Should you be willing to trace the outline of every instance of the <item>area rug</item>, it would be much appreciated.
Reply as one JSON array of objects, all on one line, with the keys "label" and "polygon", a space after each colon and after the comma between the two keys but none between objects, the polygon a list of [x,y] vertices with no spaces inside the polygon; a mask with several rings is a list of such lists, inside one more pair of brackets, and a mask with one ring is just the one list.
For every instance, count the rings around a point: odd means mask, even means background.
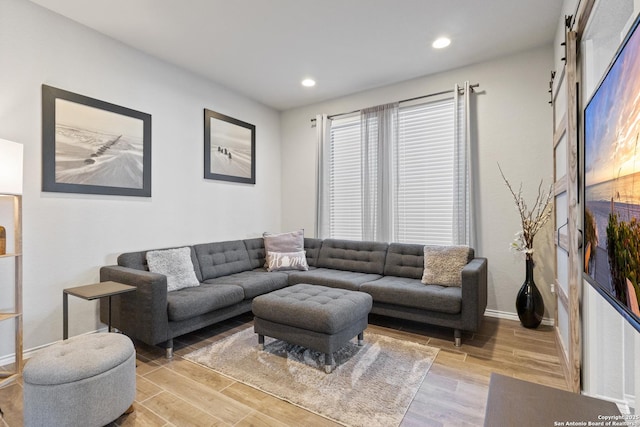
[{"label": "area rug", "polygon": [[396,426],[400,424],[411,402],[437,355],[438,349],[424,345],[365,332],[364,346],[358,347],[355,339],[334,355],[337,367],[329,374],[324,373],[324,354],[266,337],[264,351],[259,350],[257,336],[250,327],[220,341],[187,354],[186,359],[214,370],[224,375],[315,413],[347,426]]}]

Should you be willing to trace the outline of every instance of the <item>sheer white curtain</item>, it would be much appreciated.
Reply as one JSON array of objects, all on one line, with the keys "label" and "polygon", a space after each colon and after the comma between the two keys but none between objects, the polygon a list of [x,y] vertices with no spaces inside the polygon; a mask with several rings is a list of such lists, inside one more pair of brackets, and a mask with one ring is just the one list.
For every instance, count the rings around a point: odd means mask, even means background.
[{"label": "sheer white curtain", "polygon": [[474,247],[475,243],[475,234],[473,200],[473,186],[472,175],[470,116],[470,99],[471,87],[467,80],[462,88],[456,84],[454,90],[455,113],[454,138],[454,145],[455,149],[454,160],[453,195],[453,244],[464,244]]},{"label": "sheer white curtain", "polygon": [[326,114],[316,115],[316,139],[317,143],[316,184],[316,237],[321,238],[326,238],[330,237],[330,210],[329,195],[330,154],[331,144],[330,133],[331,121]]},{"label": "sheer white curtain", "polygon": [[398,136],[398,103],[384,105],[363,109],[360,116],[362,150],[361,154],[362,194],[362,236],[363,240],[380,241],[391,241],[393,237],[393,215],[394,197],[393,193],[394,175],[392,159]]}]

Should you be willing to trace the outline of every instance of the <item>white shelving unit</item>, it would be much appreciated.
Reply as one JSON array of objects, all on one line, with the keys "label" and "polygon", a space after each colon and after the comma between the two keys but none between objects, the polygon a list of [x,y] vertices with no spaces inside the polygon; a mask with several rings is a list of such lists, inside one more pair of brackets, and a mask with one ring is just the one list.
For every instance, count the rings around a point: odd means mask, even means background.
[{"label": "white shelving unit", "polygon": [[[0,285],[3,294],[13,293],[14,301],[12,307],[6,309],[4,301],[0,314],[0,322],[13,321],[15,325],[14,330],[14,339],[15,361],[13,365],[13,369],[5,370],[0,370],[0,387],[6,386],[14,381],[22,373],[23,359],[23,329],[22,306],[22,196],[18,195],[0,194],[0,203],[4,204],[13,204],[13,224],[3,224],[7,232],[7,253],[0,255],[0,268],[4,269],[9,267],[10,262],[5,262],[7,258],[12,258],[14,262],[13,274],[9,273],[2,276],[2,281]],[[6,283],[5,277],[13,275],[13,283]],[[8,240],[11,235],[13,236],[13,244]],[[13,290],[9,289],[13,286]]]},{"label": "white shelving unit", "polygon": [[[0,223],[6,230],[6,248],[0,256],[0,348],[3,354],[13,346],[9,337],[13,336],[14,365],[0,367],[0,388],[8,385],[17,379],[22,373],[23,361],[23,327],[22,294],[22,206],[23,180],[23,148],[21,144],[0,138]],[[13,328],[7,328],[6,325],[13,323]]]}]

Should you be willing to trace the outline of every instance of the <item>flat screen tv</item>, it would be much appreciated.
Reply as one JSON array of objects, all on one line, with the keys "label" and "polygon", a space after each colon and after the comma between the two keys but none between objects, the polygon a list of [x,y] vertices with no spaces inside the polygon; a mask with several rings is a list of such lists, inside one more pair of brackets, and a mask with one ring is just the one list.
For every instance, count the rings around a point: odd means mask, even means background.
[{"label": "flat screen tv", "polygon": [[640,332],[640,207],[640,32],[637,18],[584,110],[584,231],[584,276],[599,293]]}]

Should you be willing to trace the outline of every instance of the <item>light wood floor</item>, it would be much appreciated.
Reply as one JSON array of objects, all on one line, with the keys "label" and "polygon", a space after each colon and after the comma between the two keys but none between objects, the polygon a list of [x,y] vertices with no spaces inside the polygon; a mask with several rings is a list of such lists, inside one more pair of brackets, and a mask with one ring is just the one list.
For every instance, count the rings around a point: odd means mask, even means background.
[{"label": "light wood floor", "polygon": [[[490,373],[495,372],[562,389],[567,389],[557,354],[552,328],[544,325],[535,330],[524,329],[518,322],[486,318],[482,329],[475,334],[463,336],[463,345],[459,348],[453,347],[452,330],[371,315],[369,330],[381,334],[431,345],[441,350],[405,416],[401,426],[477,426],[483,424]],[[185,360],[181,356],[245,328],[253,322],[248,315],[235,318],[218,325],[200,330],[176,340],[176,352],[173,361],[165,360],[163,349],[137,343],[137,395],[134,413],[121,417],[108,426],[331,426],[335,423]],[[22,427],[22,381],[13,384],[0,390],[0,407],[4,413],[0,426]]]}]

